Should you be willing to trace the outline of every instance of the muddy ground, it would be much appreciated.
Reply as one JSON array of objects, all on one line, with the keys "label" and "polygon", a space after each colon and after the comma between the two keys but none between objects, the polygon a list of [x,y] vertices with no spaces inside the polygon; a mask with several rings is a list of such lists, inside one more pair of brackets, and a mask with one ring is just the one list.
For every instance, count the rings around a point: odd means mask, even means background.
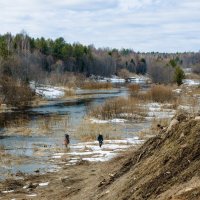
[{"label": "muddy ground", "polygon": [[81,199],[86,200],[94,200],[98,199],[109,200],[115,199],[124,200],[132,199],[137,200],[200,200],[200,115],[198,120],[184,115],[180,115],[175,117],[169,127],[165,127],[161,129],[158,135],[148,140],[140,147],[136,150],[131,148],[109,162],[92,164],[84,161],[80,162],[73,166],[62,165],[59,172],[25,176],[22,174],[18,174],[18,180],[11,179],[1,183],[0,186],[1,195],[0,199],[47,199],[58,200],[62,199],[73,200]]},{"label": "muddy ground", "polygon": [[[58,172],[43,174],[37,173],[39,174],[32,175],[18,174],[18,180],[9,179],[1,183],[0,184],[0,190],[4,192],[0,194],[0,199],[21,199],[50,199],[54,200],[67,199],[99,199],[95,196],[98,195],[101,189],[100,188],[101,182],[107,178],[112,176],[113,164],[114,161],[116,167],[121,165],[125,156],[125,154],[122,156],[118,157],[111,161],[104,163],[97,163],[81,162],[76,165],[72,166],[62,166],[62,169]],[[49,184],[45,186],[39,186],[40,183]],[[6,191],[10,193],[4,193]]]}]

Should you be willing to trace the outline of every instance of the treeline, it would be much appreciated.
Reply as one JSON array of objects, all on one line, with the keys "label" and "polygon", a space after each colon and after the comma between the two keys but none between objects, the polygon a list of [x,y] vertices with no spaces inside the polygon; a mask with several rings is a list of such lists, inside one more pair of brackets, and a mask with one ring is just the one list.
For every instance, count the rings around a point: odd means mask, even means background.
[{"label": "treeline", "polygon": [[[31,37],[24,32],[14,35],[8,33],[0,36],[0,80],[1,90],[7,91],[1,88],[7,88],[13,86],[23,86],[33,80],[40,83],[48,82],[53,83],[61,82],[64,84],[68,83],[73,84],[74,81],[79,81],[91,75],[99,75],[108,77],[112,75],[129,76],[129,73],[145,74],[148,73],[155,83],[170,83],[175,81],[179,84],[181,84],[181,80],[179,81],[184,75],[182,71],[182,67],[188,67],[195,66],[193,70],[199,73],[200,53],[181,53],[171,54],[154,52],[148,53],[143,53],[135,52],[130,49],[119,49],[101,48],[97,49],[92,45],[86,46],[78,43],[70,44],[68,43],[61,37],[54,40],[41,37],[36,39]],[[16,88],[11,91],[17,91]]]},{"label": "treeline", "polygon": [[170,64],[171,60],[180,66],[186,67],[200,63],[200,53],[167,54],[155,53],[156,52],[148,53],[137,53],[132,50],[124,49],[119,50],[106,48],[102,49],[96,49],[93,45],[87,46],[78,43],[70,44],[68,43],[61,37],[54,40],[41,37],[36,39],[32,38],[23,32],[14,36],[8,33],[4,35],[0,35],[0,66],[3,73],[14,76],[23,80],[40,80],[51,73],[62,74],[66,72],[70,72],[81,73],[87,76],[92,74],[97,75],[109,76],[117,73],[122,69],[126,69],[130,72],[140,74],[144,74],[148,71],[149,72],[153,69],[154,65],[158,65],[162,67]]},{"label": "treeline", "polygon": [[[34,71],[47,72],[49,73],[54,72],[59,73],[68,72],[72,72],[83,73],[87,76],[91,74],[99,75],[108,76],[115,74],[122,68],[126,68],[132,72],[145,74],[147,70],[147,65],[145,59],[130,50],[123,50],[119,51],[116,49],[96,49],[92,46],[85,46],[79,43],[69,44],[61,37],[54,40],[50,39],[40,38],[35,39],[30,37],[26,33],[21,33],[14,36],[10,34],[0,35],[0,56],[6,60],[8,64],[7,63],[6,70],[8,71],[12,71],[11,63],[15,62],[15,65],[20,65],[22,69],[28,72],[24,74],[28,80],[36,77],[31,77],[35,73],[29,73]],[[126,58],[127,54],[129,56]]]}]

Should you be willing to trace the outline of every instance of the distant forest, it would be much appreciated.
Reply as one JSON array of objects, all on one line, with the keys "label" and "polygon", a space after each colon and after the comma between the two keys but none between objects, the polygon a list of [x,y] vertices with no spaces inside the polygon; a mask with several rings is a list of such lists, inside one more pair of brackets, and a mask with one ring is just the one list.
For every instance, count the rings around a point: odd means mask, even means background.
[{"label": "distant forest", "polygon": [[80,87],[87,78],[92,75],[109,77],[113,75],[117,75],[123,78],[131,77],[133,73],[137,74],[148,75],[154,83],[164,84],[175,83],[182,85],[182,80],[185,76],[182,68],[192,67],[194,73],[200,73],[200,52],[170,53],[162,53],[156,52],[144,53],[136,52],[131,49],[126,49],[96,48],[92,45],[86,46],[79,43],[69,44],[61,37],[54,40],[42,38],[33,38],[29,36],[24,32],[14,35],[7,33],[0,36],[0,104],[7,104],[16,107],[27,107],[36,96],[29,86],[30,81],[35,81],[35,83],[40,83],[56,85],[65,85],[68,87]]},{"label": "distant forest", "polygon": [[92,45],[86,46],[78,43],[70,44],[66,42],[64,38],[61,37],[54,40],[42,38],[33,38],[29,36],[24,32],[18,34],[14,35],[7,33],[3,35],[0,35],[0,70],[1,76],[8,76],[18,80],[27,82],[31,80],[34,80],[38,82],[43,82],[48,77],[62,76],[71,72],[84,75],[87,77],[91,75],[109,76],[116,75],[126,76],[127,72],[130,72],[138,74],[149,74],[155,82],[160,82],[168,83],[172,82],[174,78],[174,74],[177,69],[177,67],[182,68],[194,66],[194,69],[198,72],[200,60],[200,52],[195,53],[191,52],[179,53],[160,53],[156,52],[144,53],[134,52],[134,50],[128,49],[124,49],[96,48]]}]

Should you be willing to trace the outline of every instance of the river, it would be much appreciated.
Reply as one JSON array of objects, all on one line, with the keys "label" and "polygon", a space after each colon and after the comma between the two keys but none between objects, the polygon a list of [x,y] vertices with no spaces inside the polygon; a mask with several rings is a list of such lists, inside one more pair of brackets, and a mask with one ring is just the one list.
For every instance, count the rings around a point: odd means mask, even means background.
[{"label": "river", "polygon": [[[82,96],[87,94],[87,97],[74,100],[64,100],[50,101],[48,105],[31,108],[25,111],[16,111],[12,113],[4,113],[3,116],[4,123],[7,124],[11,121],[18,121],[23,119],[21,123],[14,124],[14,130],[12,127],[8,128],[1,127],[0,136],[0,151],[4,152],[6,157],[1,157],[0,175],[0,179],[4,179],[5,175],[19,172],[28,173],[32,173],[38,169],[46,171],[51,170],[57,166],[48,161],[53,149],[63,149],[63,137],[66,132],[73,133],[76,128],[77,128],[88,111],[91,107],[102,104],[106,100],[110,98],[122,96],[127,96],[127,91],[124,87],[118,90],[102,91],[86,91],[80,94]],[[149,127],[149,123],[144,123],[140,124],[136,124],[134,127],[124,126],[124,131],[120,133],[122,137],[129,137],[133,133],[139,131],[145,127]],[[79,143],[79,139],[71,134],[71,145]],[[37,148],[40,148],[45,147],[44,151],[37,153]],[[25,131],[25,135],[21,133]],[[7,157],[8,154],[11,158]],[[16,160],[20,160],[17,163]]]}]

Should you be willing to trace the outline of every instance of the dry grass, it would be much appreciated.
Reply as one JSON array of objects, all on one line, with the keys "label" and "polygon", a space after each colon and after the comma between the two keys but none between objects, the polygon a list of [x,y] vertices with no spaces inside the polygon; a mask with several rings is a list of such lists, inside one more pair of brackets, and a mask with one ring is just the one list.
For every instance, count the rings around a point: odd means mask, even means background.
[{"label": "dry grass", "polygon": [[69,128],[70,124],[69,122],[70,120],[68,115],[66,116],[53,115],[49,116],[41,116],[34,120],[34,123],[28,123],[31,122],[27,119],[21,119],[15,120],[10,123],[7,125],[6,126],[6,131],[7,135],[21,135],[25,136],[36,135],[50,135],[54,133],[64,135],[64,133],[66,133]]},{"label": "dry grass", "polygon": [[92,82],[84,82],[81,86],[82,89],[98,89],[96,90],[101,89],[112,89],[112,84],[110,83],[106,83]]},{"label": "dry grass", "polygon": [[157,102],[163,103],[166,102],[174,101],[175,97],[175,95],[174,95],[171,87],[170,86],[160,85],[153,85],[150,90],[149,90],[147,95],[152,101]]},{"label": "dry grass", "polygon": [[[86,120],[84,120],[79,126],[75,133],[75,137],[82,140],[83,141],[92,141],[97,140],[97,138],[98,134],[102,133],[104,137],[104,139],[118,139],[117,134],[115,137],[114,135],[115,130],[116,132],[116,127],[112,127],[114,126],[111,124],[103,124],[91,123],[90,121]],[[112,132],[113,134],[111,134]]]},{"label": "dry grass", "polygon": [[69,97],[77,95],[76,94],[74,89],[70,88],[66,88],[65,90],[65,94],[64,97]]},{"label": "dry grass", "polygon": [[192,95],[184,95],[180,97],[179,97],[177,101],[177,107],[182,110],[184,110],[193,115],[193,116],[197,115],[195,114],[200,111],[199,105],[199,101],[198,98],[197,98]]},{"label": "dry grass", "polygon": [[23,117],[25,118],[18,118],[14,120],[7,122],[9,123],[5,126],[8,128],[23,127],[27,126],[27,125],[29,121],[27,117]]},{"label": "dry grass", "polygon": [[55,132],[58,133],[58,132],[64,135],[68,129],[69,127],[69,116],[60,116],[52,115],[52,116],[44,118],[38,119],[37,124],[40,134],[44,134],[47,135],[55,133]]},{"label": "dry grass", "polygon": [[191,90],[190,95],[193,96],[199,96],[200,94],[200,85],[199,87],[195,87],[191,88]]},{"label": "dry grass", "polygon": [[[141,102],[139,99],[135,98],[125,98],[119,97],[121,98],[117,98],[110,100],[108,100],[102,105],[92,109],[89,115],[96,117],[94,118],[106,119],[110,119],[120,117],[126,118],[125,114],[126,116],[127,114],[127,118],[128,118],[132,116],[133,118],[137,116],[136,115],[144,116],[145,115],[145,111],[138,105],[142,103]],[[124,116],[121,115],[123,115],[124,113]]]},{"label": "dry grass", "polygon": [[133,97],[137,96],[139,92],[140,88],[141,87],[137,84],[131,84],[129,85],[128,86],[129,94]]},{"label": "dry grass", "polygon": [[[176,96],[178,96],[173,93],[174,86],[157,85],[153,85],[148,91],[144,91],[138,92],[136,96],[135,97],[141,101],[148,102],[150,101],[153,102],[165,103],[165,102],[169,103],[176,101]],[[135,85],[135,89],[137,92],[137,89]]]},{"label": "dry grass", "polygon": [[148,129],[144,129],[146,130],[143,130],[137,133],[137,137],[138,136],[140,140],[145,140],[149,138],[149,136],[155,136],[155,134],[152,130]]},{"label": "dry grass", "polygon": [[144,102],[148,102],[152,101],[152,99],[150,93],[151,92],[146,91],[142,91],[138,93],[137,97],[140,101]]},{"label": "dry grass", "polygon": [[195,73],[190,73],[192,74],[186,74],[186,79],[200,79],[200,75]]},{"label": "dry grass", "polygon": [[0,145],[0,151],[2,151],[6,148],[5,147],[4,145]]},{"label": "dry grass", "polygon": [[163,128],[168,126],[170,123],[171,119],[165,119],[167,118],[163,119],[160,119],[154,118],[151,125],[151,129],[150,127],[151,131],[153,131],[155,134],[155,132],[159,132],[160,130],[161,129],[157,126],[160,125],[160,127],[164,127]]}]

